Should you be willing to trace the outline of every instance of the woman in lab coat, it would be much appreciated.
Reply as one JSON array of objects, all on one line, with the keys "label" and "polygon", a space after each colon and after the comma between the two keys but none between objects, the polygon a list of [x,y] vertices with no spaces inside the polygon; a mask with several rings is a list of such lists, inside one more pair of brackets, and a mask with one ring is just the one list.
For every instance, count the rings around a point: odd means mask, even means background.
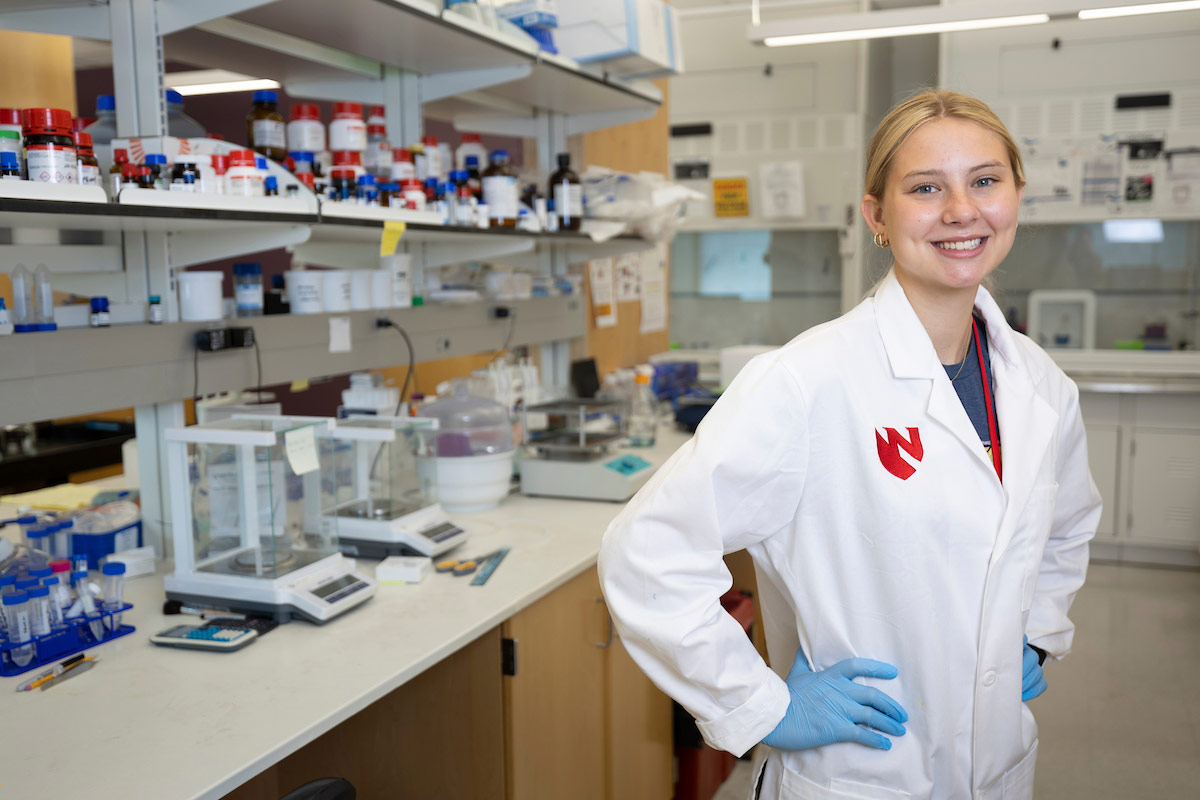
[{"label": "woman in lab coat", "polygon": [[[1083,580],[1101,503],[1090,477],[1076,387],[1035,343],[1010,329],[983,282],[1007,255],[1013,241],[1024,176],[1019,151],[1001,121],[982,102],[955,92],[929,90],[890,110],[869,144],[863,213],[878,246],[890,249],[895,264],[868,299],[837,320],[816,327],[745,367],[698,429],[611,524],[601,549],[600,572],[608,604],[627,649],[652,679],[692,714],[709,745],[740,755],[759,743],[752,796],[767,798],[963,798],[1030,799],[1038,731],[1026,702],[1047,687],[1039,663],[1067,655],[1074,631],[1066,613]],[[739,625],[721,609],[719,598],[732,584],[721,556],[744,548],[754,557],[771,666],[767,667]]]}]

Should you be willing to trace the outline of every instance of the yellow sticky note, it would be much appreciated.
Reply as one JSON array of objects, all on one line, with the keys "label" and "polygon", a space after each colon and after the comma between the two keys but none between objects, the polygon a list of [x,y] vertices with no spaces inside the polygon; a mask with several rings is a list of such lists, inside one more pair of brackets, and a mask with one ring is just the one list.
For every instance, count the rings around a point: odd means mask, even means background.
[{"label": "yellow sticky note", "polygon": [[309,389],[309,382],[306,378],[301,380],[296,380],[291,382],[290,391],[294,393],[304,391]]},{"label": "yellow sticky note", "polygon": [[394,254],[400,240],[406,229],[406,223],[399,221],[385,221],[380,243],[380,257],[387,256]]}]

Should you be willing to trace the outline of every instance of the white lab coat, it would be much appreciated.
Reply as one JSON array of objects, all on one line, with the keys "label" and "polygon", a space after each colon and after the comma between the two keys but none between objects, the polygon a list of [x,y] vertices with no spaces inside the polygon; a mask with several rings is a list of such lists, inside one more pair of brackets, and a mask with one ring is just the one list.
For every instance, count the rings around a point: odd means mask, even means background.
[{"label": "white lab coat", "polygon": [[[761,798],[933,798],[1030,799],[1038,729],[1022,699],[1022,635],[1057,659],[1068,653],[1074,631],[1066,611],[1085,578],[1089,546],[1100,516],[1100,499],[1089,473],[1077,388],[1038,346],[1011,330],[987,290],[979,289],[975,305],[987,323],[1003,461],[1002,485],[925,331],[893,273],[857,308],[748,363],[698,429],[611,523],[600,552],[600,574],[609,607],[627,649],[652,680],[694,715],[708,744],[741,755],[774,729],[790,702],[783,679],[800,644],[816,671],[853,656],[880,660],[898,667],[896,680],[858,679],[885,691],[908,710],[907,733],[886,752],[847,742],[796,752],[768,751]],[[721,556],[745,548],[754,559],[771,668],[717,600],[732,584]],[[905,480],[884,467],[898,458],[916,469]]]}]

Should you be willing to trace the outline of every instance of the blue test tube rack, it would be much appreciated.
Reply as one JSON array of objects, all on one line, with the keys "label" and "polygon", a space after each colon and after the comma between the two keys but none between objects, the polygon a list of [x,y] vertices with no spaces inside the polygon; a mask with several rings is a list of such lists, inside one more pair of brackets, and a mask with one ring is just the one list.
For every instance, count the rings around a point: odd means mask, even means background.
[{"label": "blue test tube rack", "polygon": [[[124,603],[120,609],[102,610],[92,616],[82,616],[66,620],[66,627],[54,630],[45,635],[32,637],[30,642],[14,643],[0,636],[0,677],[16,676],[37,669],[51,666],[66,657],[133,633],[136,629],[130,625],[122,624],[115,630],[111,630],[112,616],[132,609],[132,604]],[[34,658],[25,666],[18,666],[10,656],[10,651],[24,647],[30,644],[34,645]],[[97,640],[89,627],[92,622],[100,622],[105,635]]]}]

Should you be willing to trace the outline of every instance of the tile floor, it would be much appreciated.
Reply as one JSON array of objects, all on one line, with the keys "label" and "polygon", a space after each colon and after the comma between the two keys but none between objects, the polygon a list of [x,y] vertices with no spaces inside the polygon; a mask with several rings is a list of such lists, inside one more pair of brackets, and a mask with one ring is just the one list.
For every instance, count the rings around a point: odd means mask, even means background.
[{"label": "tile floor", "polygon": [[[1030,705],[1041,729],[1035,793],[1037,800],[1171,800],[1200,797],[1200,572],[1098,564],[1091,565],[1087,583],[1076,598],[1071,615],[1077,626],[1074,650],[1065,661],[1047,667],[1048,691]],[[751,778],[748,762],[742,760],[713,800],[744,800]]]}]

